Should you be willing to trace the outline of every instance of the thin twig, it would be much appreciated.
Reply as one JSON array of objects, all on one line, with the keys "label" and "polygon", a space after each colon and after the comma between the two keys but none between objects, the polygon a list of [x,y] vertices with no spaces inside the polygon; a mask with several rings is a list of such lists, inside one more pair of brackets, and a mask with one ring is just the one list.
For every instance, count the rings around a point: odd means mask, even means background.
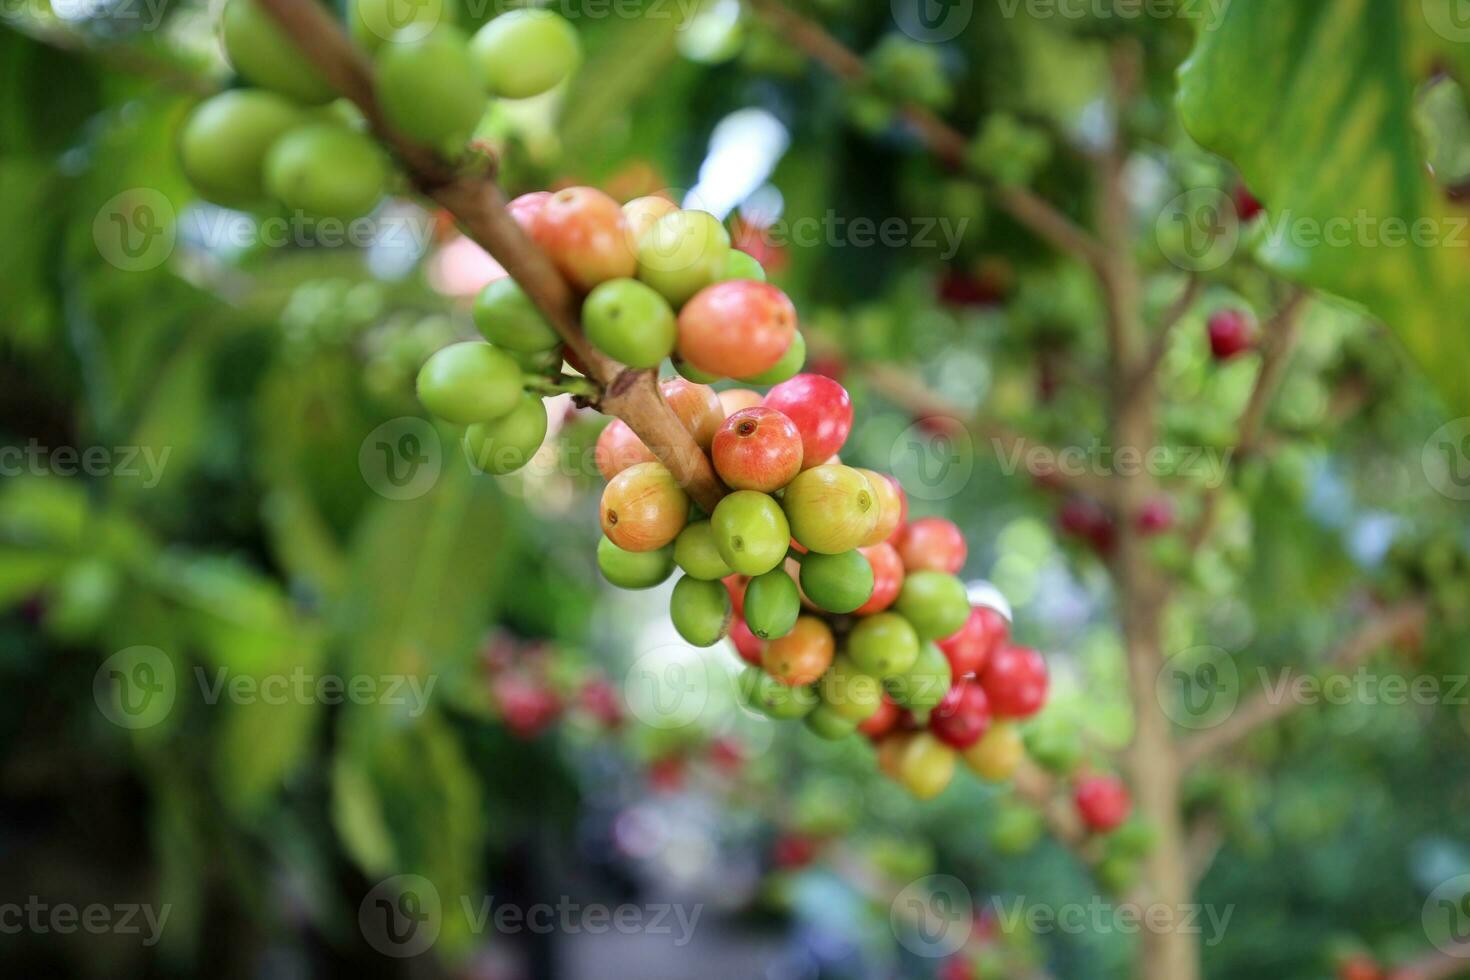
[{"label": "thin twig", "polygon": [[1014,789],[1016,796],[1036,807],[1041,813],[1052,836],[1075,853],[1086,865],[1096,864],[1096,850],[1090,846],[1092,839],[1076,811],[1058,792],[1056,780],[1033,763],[1025,761],[1014,775]]},{"label": "thin twig", "polygon": [[[779,35],[843,80],[854,83],[867,82],[870,70],[864,60],[817,23],[791,9],[779,0],[745,0],[749,7],[774,28]],[[994,188],[995,200],[1017,221],[1058,249],[1080,257],[1096,267],[1105,259],[1105,251],[1095,238],[1047,201],[1024,187],[998,186]],[[912,103],[899,105],[899,111],[934,155],[951,168],[968,172],[978,179],[986,179],[968,167],[965,160],[968,143],[966,137],[926,108]]]},{"label": "thin twig", "polygon": [[888,400],[903,408],[915,419],[950,419],[963,426],[977,437],[986,441],[998,461],[1015,461],[1025,473],[1045,486],[1098,496],[1103,492],[1102,478],[1074,472],[1061,468],[1065,453],[1029,436],[1016,432],[997,420],[981,415],[950,402],[913,374],[899,367],[872,362],[861,367],[862,376],[872,388]]},{"label": "thin twig", "polygon": [[[1223,751],[1264,726],[1283,717],[1299,707],[1302,702],[1285,696],[1269,696],[1264,690],[1246,703],[1237,707],[1227,720],[1216,727],[1190,737],[1181,743],[1179,754],[1182,765],[1188,766]],[[1411,600],[1383,610],[1365,622],[1328,657],[1327,662],[1334,676],[1349,674],[1385,645],[1424,627],[1428,613],[1425,604],[1417,600]]]},{"label": "thin twig", "polygon": [[[1295,348],[1299,333],[1300,314],[1310,294],[1306,289],[1297,288],[1264,328],[1260,368],[1239,422],[1236,444],[1227,459],[1228,465],[1237,466],[1256,449],[1262,436],[1266,415],[1277,386]],[[1187,546],[1191,552],[1199,550],[1212,531],[1225,486],[1223,482],[1207,490],[1201,500],[1201,511],[1187,536]]]},{"label": "thin twig", "polygon": [[1213,864],[1223,845],[1225,838],[1224,829],[1220,820],[1215,814],[1211,813],[1200,817],[1190,830],[1186,843],[1186,852],[1188,856],[1190,880],[1193,888],[1197,889],[1200,882]]},{"label": "thin twig", "polygon": [[1154,378],[1168,350],[1173,331],[1197,301],[1204,282],[1198,275],[1190,274],[1179,296],[1161,316],[1149,346],[1129,385],[1129,397],[1141,397]]},{"label": "thin twig", "polygon": [[419,189],[453,214],[471,237],[505,268],[541,311],[601,389],[596,407],[625,421],[703,508],[712,509],[725,492],[709,461],[659,394],[654,371],[631,370],[598,351],[587,339],[580,326],[577,295],[551,262],[525,235],[506,209],[503,194],[483,168],[473,172],[461,171],[428,150],[400,136],[387,122],[376,99],[370,65],[322,5],[294,0],[259,0],[317,67],[332,86],[360,108],[376,136],[394,151]]}]

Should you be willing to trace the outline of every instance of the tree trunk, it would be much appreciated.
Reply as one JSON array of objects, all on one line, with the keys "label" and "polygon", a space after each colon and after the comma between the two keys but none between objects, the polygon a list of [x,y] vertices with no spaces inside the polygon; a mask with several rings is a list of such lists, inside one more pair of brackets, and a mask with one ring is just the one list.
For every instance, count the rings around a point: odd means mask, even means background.
[{"label": "tree trunk", "polygon": [[[1136,731],[1126,759],[1137,810],[1156,832],[1154,847],[1144,862],[1142,898],[1145,914],[1151,906],[1160,906],[1170,914],[1154,913],[1165,928],[1152,931],[1147,914],[1142,917],[1136,975],[1144,980],[1199,980],[1201,973],[1197,933],[1181,931],[1181,922],[1195,922],[1194,916],[1185,917],[1185,908],[1193,903],[1193,889],[1180,802],[1181,767],[1175,738],[1157,694],[1157,678],[1164,663],[1160,622],[1165,589],[1135,529],[1134,519],[1156,487],[1148,473],[1120,474],[1115,483],[1115,514],[1118,544],[1113,571],[1128,667]],[[1132,398],[1121,388],[1115,421],[1118,445],[1145,451],[1155,443],[1157,434],[1151,398]]]},{"label": "tree trunk", "polygon": [[1196,921],[1183,910],[1194,901],[1180,802],[1180,768],[1170,724],[1157,702],[1155,680],[1164,660],[1159,646],[1158,609],[1138,595],[1124,595],[1124,637],[1127,648],[1132,696],[1135,707],[1135,733],[1128,760],[1136,807],[1155,830],[1155,845],[1144,863],[1144,906],[1162,906],[1170,915],[1160,918],[1168,927],[1158,932],[1148,930],[1146,916],[1141,934],[1137,975],[1145,980],[1199,980],[1201,973],[1197,935],[1180,929],[1180,923]]}]

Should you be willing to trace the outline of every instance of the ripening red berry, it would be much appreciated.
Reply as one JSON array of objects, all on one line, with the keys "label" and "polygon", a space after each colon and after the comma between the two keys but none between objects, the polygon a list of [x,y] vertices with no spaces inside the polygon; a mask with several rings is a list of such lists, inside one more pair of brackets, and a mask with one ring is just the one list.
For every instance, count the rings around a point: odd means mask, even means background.
[{"label": "ripening red berry", "polygon": [[756,666],[761,666],[764,642],[754,635],[741,615],[737,615],[733,618],[729,635],[735,646],[738,653],[742,660]]},{"label": "ripening red berry", "polygon": [[761,393],[750,389],[740,388],[732,388],[718,393],[719,400],[727,418],[738,411],[748,408],[760,406],[764,397]]},{"label": "ripening red berry", "polygon": [[835,642],[831,629],[823,620],[803,615],[798,620],[795,627],[786,636],[766,642],[762,658],[762,664],[767,673],[782,683],[792,687],[810,684],[822,677],[832,665],[835,654]]},{"label": "ripening red berry", "polygon": [[961,270],[950,268],[945,271],[937,285],[936,294],[941,303],[957,306],[989,306],[999,304],[1005,297],[1003,286],[995,277],[985,278]]},{"label": "ripening red berry", "polygon": [[554,196],[548,191],[537,191],[519,195],[507,204],[507,210],[526,235],[535,238],[535,227],[538,219],[546,204]]},{"label": "ripening red berry", "polygon": [[829,378],[840,383],[846,375],[847,361],[841,354],[830,352],[811,354],[808,360],[807,373]]},{"label": "ripening red berry", "polygon": [[1126,786],[1117,777],[1110,776],[1088,776],[1079,780],[1074,790],[1074,802],[1085,825],[1093,832],[1106,833],[1115,829],[1127,820],[1132,808],[1131,797]]},{"label": "ripening red berry", "polygon": [[957,574],[964,565],[967,554],[967,544],[961,531],[953,522],[943,518],[929,517],[909,523],[896,546],[908,572],[930,570]]},{"label": "ripening red berry", "polygon": [[621,206],[627,223],[630,247],[636,252],[638,241],[661,217],[679,210],[678,205],[667,198],[655,195],[637,197]]},{"label": "ripening red berry", "polygon": [[899,508],[899,519],[896,527],[888,539],[889,543],[896,545],[907,526],[908,508],[907,496],[898,479],[890,474],[885,474],[886,479],[890,482],[897,493]]},{"label": "ripening red berry", "polygon": [[629,426],[620,419],[614,418],[600,433],[594,448],[594,458],[598,469],[604,479],[611,480],[619,473],[636,464],[656,461],[656,457],[642,442]]},{"label": "ripening red berry", "polygon": [[703,289],[685,304],[678,314],[678,351],[681,358],[700,371],[722,377],[747,378],[771,369],[779,362],[793,342],[797,327],[797,313],[791,301],[778,287],[752,280],[730,280],[713,284]]},{"label": "ripening red berry", "polygon": [[795,424],[776,409],[759,406],[740,410],[726,418],[715,433],[711,454],[715,468],[721,479],[732,489],[773,493],[789,484],[802,469],[802,440]]},{"label": "ripening red berry", "polygon": [[1072,537],[1087,538],[1091,536],[1096,525],[1105,516],[1101,506],[1089,498],[1083,497],[1071,497],[1058,509],[1057,520],[1058,526],[1062,532]]},{"label": "ripening red berry", "polygon": [[879,518],[872,531],[862,544],[868,547],[894,539],[906,516],[907,506],[905,496],[898,481],[890,475],[867,469],[859,469],[869,482],[880,504]]},{"label": "ripening red berry", "polygon": [[688,521],[689,499],[670,472],[659,463],[642,463],[625,469],[604,487],[601,503],[601,520],[603,532],[615,545],[627,551],[640,552],[655,551],[673,542]]},{"label": "ripening red berry", "polygon": [[713,739],[708,747],[709,760],[717,767],[727,773],[736,773],[744,766],[746,759],[744,748],[737,739],[726,736]]},{"label": "ripening red berry", "polygon": [[725,416],[723,408],[717,395],[709,385],[697,384],[679,377],[664,379],[660,384],[660,390],[665,401],[680,419],[702,450],[709,451],[717,431]]},{"label": "ripening red berry", "polygon": [[1249,318],[1243,311],[1236,309],[1226,309],[1215,313],[1207,320],[1207,333],[1212,354],[1217,361],[1225,361],[1251,349],[1255,341],[1254,328]]},{"label": "ripening red berry", "polygon": [[1242,224],[1249,223],[1264,210],[1263,205],[1246,186],[1243,182],[1237,182],[1233,190],[1233,199],[1238,219]]},{"label": "ripening red berry", "polygon": [[551,258],[558,268],[580,291],[587,292],[603,281],[634,277],[637,259],[629,246],[625,216],[617,202],[601,191],[588,187],[575,187],[556,192],[544,204],[532,223],[533,239]]},{"label": "ripening red berry", "polygon": [[671,755],[656,760],[649,765],[647,773],[649,784],[656,792],[669,793],[678,791],[684,784],[686,766],[683,757]]},{"label": "ripening red berry", "polygon": [[815,859],[819,842],[811,837],[801,834],[790,833],[781,835],[774,843],[772,850],[772,860],[779,869],[795,869],[808,865]]},{"label": "ripening red berry", "polygon": [[853,410],[850,396],[843,386],[829,378],[813,374],[801,374],[773,387],[766,395],[762,405],[783,412],[795,425],[803,438],[803,469],[822,465],[842,448],[852,428]]},{"label": "ripening red berry", "polygon": [[494,682],[492,692],[506,726],[518,738],[529,739],[539,734],[557,718],[561,710],[560,701],[553,692],[537,681],[515,674],[501,674]]},{"label": "ripening red berry", "polygon": [[949,957],[941,964],[937,973],[937,980],[978,980],[978,976],[970,959],[962,954]]},{"label": "ripening red berry", "polygon": [[583,710],[605,727],[614,729],[622,723],[622,708],[615,689],[606,679],[598,677],[587,681],[578,692],[578,703]]},{"label": "ripening red berry", "polygon": [[744,618],[744,595],[749,580],[747,576],[733,574],[723,578],[722,581],[730,595],[734,614],[738,618]]},{"label": "ripening red berry", "polygon": [[1058,510],[1058,526],[1065,534],[1086,542],[1099,554],[1108,554],[1112,549],[1114,542],[1114,531],[1112,519],[1105,509],[1097,501],[1084,497],[1071,497]]},{"label": "ripening red berry", "polygon": [[886,610],[895,602],[901,590],[905,574],[902,562],[897,552],[890,544],[881,543],[873,546],[861,547],[857,550],[867,559],[873,571],[874,581],[873,592],[867,601],[851,614],[859,617],[868,616]]},{"label": "ripening red berry", "polygon": [[[1347,957],[1338,964],[1337,971],[1338,980],[1385,980],[1385,975],[1377,963],[1369,956],[1362,954],[1356,954]],[[1391,974],[1388,980],[1392,980]]]},{"label": "ripening red berry", "polygon": [[766,233],[766,227],[752,223],[748,223],[738,217],[733,222],[731,233],[732,246],[756,259],[766,272],[773,275],[783,270],[788,263],[787,248],[776,241]]},{"label": "ripening red berry", "polygon": [[957,749],[965,749],[979,741],[990,727],[991,711],[988,697],[979,683],[971,680],[960,680],[953,685],[929,717],[929,728],[941,741]]},{"label": "ripening red berry", "polygon": [[903,710],[885,693],[876,711],[856,727],[858,731],[871,739],[878,739],[897,727],[903,715]]},{"label": "ripening red berry", "polygon": [[955,633],[936,642],[949,661],[953,676],[957,678],[977,674],[983,669],[991,653],[1005,643],[1009,636],[1009,622],[996,610],[987,606],[974,606],[963,626]]},{"label": "ripening red berry", "polygon": [[995,715],[1008,718],[1027,718],[1039,711],[1046,701],[1049,680],[1045,660],[1038,651],[1025,647],[1004,645],[991,652],[978,676],[978,680],[988,696],[991,708]]},{"label": "ripening red berry", "polygon": [[1160,496],[1149,500],[1141,507],[1136,518],[1135,525],[1139,533],[1146,536],[1164,533],[1173,528],[1174,516],[1172,503],[1169,498]]}]

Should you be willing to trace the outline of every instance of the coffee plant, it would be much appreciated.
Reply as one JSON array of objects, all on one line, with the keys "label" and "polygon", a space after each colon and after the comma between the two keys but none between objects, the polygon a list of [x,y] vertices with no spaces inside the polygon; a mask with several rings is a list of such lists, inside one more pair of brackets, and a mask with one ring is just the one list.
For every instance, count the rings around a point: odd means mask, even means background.
[{"label": "coffee plant", "polygon": [[[131,816],[110,847],[141,881],[140,829],[168,853],[156,875],[187,912],[171,962],[218,962],[204,898],[282,910],[271,929],[362,968],[327,897],[410,871],[463,898],[528,842],[589,837],[607,874],[687,874],[695,824],[758,855],[758,875],[729,873],[728,908],[778,912],[821,933],[795,955],[803,975],[856,973],[830,940],[842,918],[855,945],[891,935],[900,950],[869,973],[950,977],[1453,976],[1464,962],[1463,721],[1454,708],[1470,593],[1464,314],[1465,34],[1452,4],[1178,4],[1142,13],[1061,5],[745,0],[594,16],[586,6],[278,0],[166,5],[148,25],[119,5],[25,1],[0,12],[11,102],[0,135],[0,200],[35,220],[3,245],[7,439],[177,448],[174,476],[76,473],[54,454],[0,487],[1,596],[15,677],[101,692],[78,716],[44,696],[11,713],[18,759],[5,784],[32,802],[5,832],[63,834],[96,808]],[[666,729],[649,722],[586,648],[620,656],[643,640],[597,619],[599,581],[653,598],[686,659],[730,676],[737,712]],[[358,705],[191,703],[135,729],[120,692],[190,666],[272,679],[294,670],[443,679],[439,699],[395,714]],[[1061,895],[1095,895],[1110,911],[1238,914],[1213,937],[1175,926],[1048,936],[1001,908],[1007,894],[1055,909]],[[408,247],[328,245],[333,232],[425,218]],[[934,910],[959,908],[940,871],[989,898],[950,944]],[[448,919],[434,956],[465,968],[476,937]],[[131,741],[69,746],[100,714]],[[608,805],[579,824],[571,786]],[[290,246],[263,244],[274,221],[293,227]],[[664,173],[697,173],[698,186],[676,193]],[[680,845],[651,857],[647,826]],[[261,234],[225,241],[242,218]]]}]

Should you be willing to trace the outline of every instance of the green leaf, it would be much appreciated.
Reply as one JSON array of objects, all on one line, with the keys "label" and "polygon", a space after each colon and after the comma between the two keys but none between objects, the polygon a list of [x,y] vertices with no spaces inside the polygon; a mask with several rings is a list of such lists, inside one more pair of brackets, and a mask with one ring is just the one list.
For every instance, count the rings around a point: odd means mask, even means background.
[{"label": "green leaf", "polygon": [[1427,5],[1386,0],[1283,4],[1269,0],[1234,0],[1222,12],[1218,25],[1201,30],[1194,52],[1181,69],[1179,107],[1185,125],[1199,143],[1235,162],[1249,188],[1268,205],[1269,227],[1258,249],[1259,260],[1285,277],[1360,303],[1389,325],[1456,411],[1470,411],[1470,377],[1462,368],[1470,357],[1470,332],[1464,328],[1470,301],[1470,263],[1465,219],[1452,208],[1425,170],[1426,152],[1414,123],[1416,92],[1436,61],[1470,68],[1470,53],[1447,19],[1449,0],[1433,0]]},{"label": "green leaf", "polygon": [[47,583],[65,567],[68,560],[66,556],[53,552],[0,547],[0,608],[5,608],[28,597]]},{"label": "green leaf", "polygon": [[505,571],[504,546],[507,530],[493,478],[471,475],[452,442],[449,447],[443,473],[433,491],[409,501],[378,499],[359,526],[350,550],[349,586],[340,610],[344,633],[345,673],[406,675],[420,681],[447,684],[473,667],[473,655],[486,627],[496,584]]},{"label": "green leaf", "polygon": [[275,557],[293,577],[308,583],[319,593],[334,599],[343,587],[346,574],[346,563],[340,547],[309,494],[298,484],[290,482],[271,490],[262,509],[262,515]]},{"label": "green leaf", "polygon": [[213,723],[215,777],[225,801],[242,815],[257,813],[307,758],[324,702],[335,694],[318,686],[324,675],[324,646],[320,628],[295,616],[278,584],[239,564],[222,559],[169,557],[159,561],[154,586],[181,606],[176,615],[206,655],[207,662],[184,671],[179,678],[180,696],[199,702]]},{"label": "green leaf", "polygon": [[332,772],[332,819],[343,845],[364,872],[370,875],[385,876],[391,874],[397,859],[395,846],[386,821],[382,801],[368,771],[348,757],[340,755],[334,761]]},{"label": "green leaf", "polygon": [[[430,879],[448,908],[457,906],[460,897],[478,894],[478,875],[485,823],[480,785],[453,729],[433,710],[404,726],[389,729],[380,723],[379,713],[355,705],[343,712],[338,728],[339,751],[334,772],[333,819],[351,856],[368,876],[410,873]],[[464,915],[444,915],[439,942],[449,952],[463,951],[471,941],[470,924]]]}]

